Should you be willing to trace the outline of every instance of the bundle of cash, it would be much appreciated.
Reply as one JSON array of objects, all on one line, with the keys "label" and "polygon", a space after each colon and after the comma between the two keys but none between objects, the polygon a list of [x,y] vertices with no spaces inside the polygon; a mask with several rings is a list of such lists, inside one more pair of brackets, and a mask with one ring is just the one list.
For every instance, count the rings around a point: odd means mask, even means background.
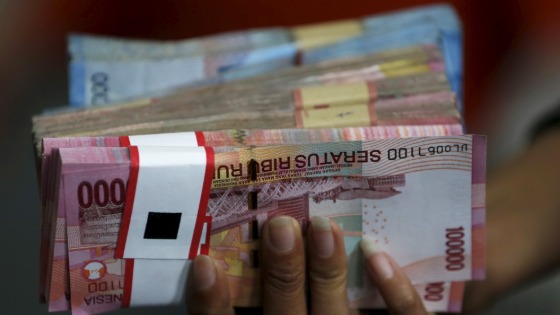
[{"label": "bundle of cash", "polygon": [[[407,120],[430,124],[443,116],[460,123],[460,116],[456,103],[456,96],[450,89],[438,48],[420,46],[362,58],[346,60],[326,65],[314,66],[304,66],[252,79],[244,79],[225,84],[183,89],[167,95],[144,98],[110,106],[103,106],[80,111],[70,110],[54,114],[35,117],[33,126],[36,139],[52,136],[82,135],[118,135],[126,133],[133,129],[135,133],[150,133],[195,130],[208,130],[242,128],[283,128],[375,125]],[[351,123],[357,115],[349,115],[348,107],[359,107],[362,112],[370,112],[374,121],[365,122],[362,114],[359,122]],[[312,126],[305,126],[304,117],[318,113],[328,117],[316,120]]]},{"label": "bundle of cash", "polygon": [[208,79],[229,80],[269,73],[300,64],[313,64],[337,58],[362,55],[397,48],[423,44],[438,45],[444,53],[447,72],[455,92],[461,95],[462,61],[462,36],[460,22],[453,9],[445,5],[434,5],[387,14],[364,17],[360,19],[329,22],[289,28],[279,28],[259,29],[229,33],[177,42],[164,42],[129,40],[76,34],[70,37],[69,52],[71,57],[70,72],[70,101],[73,106],[86,106],[118,102],[138,96],[187,84],[196,85]]},{"label": "bundle of cash", "polygon": [[435,5],[370,17],[289,28],[272,28],[233,32],[175,42],[142,41],[73,34],[69,39],[71,108],[62,108],[32,117],[42,210],[40,294],[51,311],[71,310],[76,314],[94,314],[126,307],[183,303],[185,284],[192,258],[206,253],[224,267],[230,286],[233,306],[260,306],[259,233],[267,219],[281,214],[295,217],[305,231],[311,216],[325,216],[342,226],[349,264],[348,297],[352,308],[384,308],[383,300],[364,272],[363,258],[357,244],[365,234],[372,237],[403,267],[429,311],[460,312],[464,281],[484,279],[485,179],[485,139],[481,136],[463,135],[461,108],[461,28],[455,12],[449,6]]}]

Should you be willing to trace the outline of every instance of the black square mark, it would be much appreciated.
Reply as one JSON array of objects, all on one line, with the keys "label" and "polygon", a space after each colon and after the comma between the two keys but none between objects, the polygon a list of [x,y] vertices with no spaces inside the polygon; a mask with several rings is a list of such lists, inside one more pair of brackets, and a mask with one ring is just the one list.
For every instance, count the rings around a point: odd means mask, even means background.
[{"label": "black square mark", "polygon": [[181,218],[182,213],[171,213],[149,212],[144,235],[144,239],[177,239],[177,236]]}]

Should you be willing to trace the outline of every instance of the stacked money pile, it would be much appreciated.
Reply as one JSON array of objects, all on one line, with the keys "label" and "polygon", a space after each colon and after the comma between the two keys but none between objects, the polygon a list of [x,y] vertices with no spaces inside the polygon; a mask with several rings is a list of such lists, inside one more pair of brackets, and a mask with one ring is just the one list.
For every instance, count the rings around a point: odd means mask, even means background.
[{"label": "stacked money pile", "polygon": [[461,31],[455,12],[447,6],[430,6],[355,20],[297,27],[242,31],[170,43],[148,42],[78,35],[70,36],[70,97],[73,108],[59,109],[32,118],[42,205],[41,294],[51,311],[70,310],[77,314],[93,314],[130,306],[182,303],[189,264],[197,254],[208,254],[225,268],[234,306],[259,306],[259,232],[267,218],[282,214],[294,216],[305,230],[309,218],[316,215],[332,218],[343,228],[349,262],[348,295],[352,308],[383,308],[383,301],[363,271],[363,259],[357,245],[364,234],[372,236],[399,263],[415,285],[427,308],[434,311],[461,311],[463,281],[484,278],[485,138],[463,134],[461,111]]}]

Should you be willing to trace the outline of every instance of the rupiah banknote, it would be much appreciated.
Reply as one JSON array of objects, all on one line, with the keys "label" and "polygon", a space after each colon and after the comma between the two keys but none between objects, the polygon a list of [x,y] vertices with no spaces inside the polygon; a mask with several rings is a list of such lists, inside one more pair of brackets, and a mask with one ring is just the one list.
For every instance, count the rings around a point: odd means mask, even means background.
[{"label": "rupiah banknote", "polygon": [[373,31],[381,29],[402,27],[398,25],[413,25],[418,23],[423,20],[433,22],[440,31],[440,36],[438,44],[441,46],[445,56],[447,71],[453,89],[457,94],[460,101],[462,100],[463,62],[463,39],[461,23],[458,15],[452,6],[441,4],[429,5],[407,10],[402,10],[387,14],[364,19],[363,24],[366,29]]},{"label": "rupiah banknote", "polygon": [[[64,301],[66,296],[66,294],[64,294],[64,290],[57,290],[59,291],[54,290],[59,293],[54,295],[55,296],[63,297],[61,300],[60,297],[57,301],[59,302],[58,307],[62,307]],[[307,104],[308,105],[312,106],[313,102],[310,103],[305,101],[305,100],[309,98],[303,97],[298,104],[297,102],[293,105],[301,107],[300,108],[300,109],[305,108]],[[65,276],[60,276],[64,271],[64,267],[61,268],[63,269],[59,269],[53,274],[57,275],[55,277],[56,281],[60,280],[65,278]],[[58,256],[59,260],[62,264],[62,266],[64,266],[63,259],[64,254],[59,254],[65,252],[63,251],[58,250],[57,253],[59,253]],[[449,93],[449,97],[448,100],[450,100],[450,105],[454,104],[453,103],[453,95]],[[63,281],[59,281],[61,282],[57,282],[54,284],[58,284],[58,288],[63,287]],[[346,101],[343,97],[340,101],[342,101],[342,105],[346,105]],[[418,95],[419,99],[426,96]],[[356,101],[356,99],[351,99],[350,102],[352,102]],[[390,102],[386,104],[389,104],[394,103],[394,101],[388,101]],[[60,229],[55,230],[60,234]],[[300,93],[303,91],[299,90],[300,94],[307,94],[305,93]],[[340,105],[335,102],[332,104],[336,105]],[[401,102],[402,104],[402,99],[396,102]],[[456,118],[459,115],[455,115]],[[455,120],[456,123],[459,120]],[[107,133],[107,130],[103,131]],[[109,132],[111,132],[110,129]],[[321,94],[323,93],[318,93]],[[446,94],[441,94],[444,95]]]},{"label": "rupiah banknote", "polygon": [[[187,111],[179,106],[164,112],[156,104],[142,108],[131,107],[106,115],[102,113],[75,117],[78,122],[73,126],[51,126],[48,131],[35,130],[37,140],[44,137],[83,136],[113,135],[139,133],[145,134],[180,131],[233,129],[290,128],[303,127],[326,128],[330,127],[390,125],[423,125],[460,123],[461,119],[454,94],[445,91],[376,101],[377,96],[370,83],[364,82],[346,85],[338,89],[331,87],[323,88],[343,92],[348,89],[357,92],[348,101],[335,96],[345,106],[339,106],[328,104],[313,105],[314,101],[311,97],[305,98],[311,90],[302,90],[278,95],[287,101],[279,102],[275,109],[268,109],[272,100],[266,96],[247,101],[242,100],[238,103],[237,110],[233,107],[229,109],[213,104],[205,106],[201,104],[193,106],[192,110]],[[297,100],[303,93],[304,99]]]},{"label": "rupiah banknote", "polygon": [[[459,21],[453,8],[443,5],[435,5],[372,16],[361,19],[336,21],[300,26],[289,29],[267,29],[228,33],[209,37],[175,42],[130,41],[77,35],[69,38],[69,50],[71,57],[71,104],[78,106],[93,104],[104,104],[146,94],[158,90],[191,83],[214,77],[227,77],[229,71],[242,70],[236,75],[228,76],[232,79],[267,73],[297,64],[296,51],[300,51],[303,63],[314,63],[320,60],[344,58],[358,54],[428,43],[439,44],[444,53],[453,90],[460,94],[460,81],[462,77],[461,60],[462,41]],[[186,67],[190,70],[188,74],[181,70]]]},{"label": "rupiah banknote", "polygon": [[[293,43],[286,43],[276,46],[255,48],[250,50],[218,53],[208,55],[182,56],[167,59],[147,60],[108,60],[102,59],[72,60],[70,65],[71,73],[70,99],[72,104],[106,104],[127,99],[163,89],[173,88],[216,76],[231,69],[240,68],[246,65],[267,64],[272,63],[277,66],[270,69],[264,68],[257,68],[271,71],[281,69],[293,64],[296,52],[296,48]],[[262,73],[252,73],[257,75]]]},{"label": "rupiah banknote", "polygon": [[[419,47],[412,50],[407,48],[396,55],[390,55],[393,59],[383,59],[383,55],[375,55],[365,58],[361,58],[345,63],[317,67],[311,66],[257,80],[243,80],[239,82],[218,87],[214,87],[191,89],[190,93],[176,93],[156,98],[146,103],[156,102],[159,107],[165,106],[169,102],[190,106],[190,111],[197,104],[203,103],[205,104],[214,103],[222,98],[232,99],[232,96],[240,98],[239,92],[243,91],[250,95],[258,93],[270,102],[280,102],[279,106],[291,100],[287,99],[279,99],[279,92],[291,90],[310,85],[348,83],[360,81],[373,81],[378,82],[377,94],[381,98],[392,97],[434,91],[440,91],[444,88],[448,88],[447,80],[438,75],[428,76],[414,76],[423,73],[442,73],[441,55],[438,50],[433,47]],[[95,113],[107,114],[109,108],[105,107],[98,111],[88,111],[88,118],[92,119]],[[60,118],[55,125],[60,128],[72,124],[79,115],[73,115],[73,119],[66,124],[60,124]],[[57,115],[48,115],[41,119],[44,121],[53,120]],[[264,88],[274,83],[274,89]],[[114,111],[120,107],[112,107]],[[132,103],[138,104],[138,100]]]},{"label": "rupiah banknote", "polygon": [[458,135],[462,134],[462,125],[456,125],[405,126],[365,127],[330,129],[294,129],[272,130],[232,130],[209,132],[193,132],[137,136],[113,137],[49,138],[42,140],[41,169],[40,173],[41,193],[43,197],[44,217],[42,232],[41,257],[44,262],[41,266],[41,273],[50,310],[55,311],[69,309],[69,300],[70,292],[69,287],[66,224],[66,210],[63,203],[59,202],[55,209],[55,198],[62,198],[62,191],[57,191],[56,182],[57,164],[53,157],[54,150],[61,148],[96,147],[117,147],[140,143],[144,145],[189,146],[207,145],[221,147],[281,144],[297,144],[338,141],[383,139],[394,138]]},{"label": "rupiah banknote", "polygon": [[[359,250],[355,250],[358,238],[364,234],[374,236],[383,248],[393,255],[414,283],[476,279],[484,276],[482,234],[484,226],[484,138],[475,136],[394,139],[372,142],[346,142],[244,149],[219,149],[182,147],[159,149],[146,147],[116,148],[102,148],[60,149],[61,178],[64,182],[72,298],[72,308],[79,314],[119,308],[123,305],[157,304],[179,302],[189,255],[206,252],[225,265],[231,285],[236,286],[232,298],[236,305],[252,305],[258,301],[258,273],[255,264],[259,226],[270,216],[286,213],[296,217],[305,226],[310,215],[323,215],[337,221],[344,229],[351,270],[360,270]],[[162,174],[154,168],[143,168],[142,163],[160,155],[183,160],[191,154],[213,156],[214,166],[198,164],[198,176],[203,176],[207,206],[195,207],[195,213],[183,213],[184,219],[195,223],[190,229],[196,233],[179,233],[185,242],[175,242],[162,253],[161,248],[166,240],[146,240],[136,233],[145,234],[151,215],[144,217],[141,208],[158,199],[140,192],[131,199],[124,196],[126,190],[143,191],[153,183],[141,176],[131,181],[129,176],[136,176],[130,161],[139,161],[140,174]],[[362,301],[370,301],[374,293],[362,275],[350,275],[349,296],[353,305],[359,307]],[[173,285],[156,285],[149,272],[162,267],[174,274],[157,276],[176,279]],[[116,255],[133,260],[125,266],[115,258],[114,248],[119,228],[121,237]],[[421,251],[415,250],[418,237],[427,241]],[[146,283],[151,283],[157,294],[146,293]],[[248,201],[255,197],[256,208],[250,209]],[[108,297],[98,298],[100,285]]]},{"label": "rupiah banknote", "polygon": [[240,110],[240,106],[246,110],[269,110],[288,105],[294,102],[289,91],[311,85],[345,84],[362,81],[375,82],[376,99],[381,99],[433,92],[449,89],[448,83],[438,66],[438,53],[432,49],[421,47],[418,53],[402,57],[407,58],[378,63],[374,62],[377,57],[361,59],[352,62],[323,67],[305,67],[293,72],[284,73],[289,77],[279,81],[277,77],[272,76],[258,80],[243,80],[243,82],[216,87],[199,88],[147,100],[135,101],[117,106],[104,107],[94,110],[53,113],[37,117],[33,127],[39,137],[50,136],[41,134],[48,130],[59,130],[79,127],[89,122],[91,125],[97,116],[107,122],[108,115],[115,120],[121,115],[127,115],[127,121],[142,117],[156,120],[157,116],[146,114],[142,116],[122,112],[128,110],[143,110],[154,109],[160,117],[170,110],[195,113],[195,109],[199,115],[210,115],[219,107],[222,111]]},{"label": "rupiah banknote", "polygon": [[[95,130],[107,130],[111,128],[138,125],[148,126],[147,123],[167,120],[169,124],[179,124],[181,119],[187,119],[200,126],[207,123],[219,124],[215,127],[197,127],[189,130],[212,129],[237,129],[231,126],[238,118],[247,124],[252,118],[262,116],[262,121],[272,119],[271,124],[268,128],[286,128],[298,126],[296,111],[297,94],[313,85],[307,85],[300,88],[273,90],[266,89],[242,92],[221,96],[211,95],[194,98],[198,93],[184,97],[173,97],[139,100],[117,106],[105,107],[84,111],[63,112],[34,117],[34,132],[37,139],[55,136],[69,136],[80,133],[86,135],[90,132],[94,135],[101,135]],[[429,73],[396,78],[390,78],[374,81],[358,81],[324,85],[324,90],[329,90],[336,86],[341,86],[337,99],[325,104],[330,106],[357,101],[368,108],[371,102],[378,104],[378,109],[384,108],[379,102],[386,101],[391,103],[404,105],[409,108],[421,105],[417,103],[423,98],[424,107],[429,108],[430,93],[434,96],[431,101],[434,105],[442,101],[441,92],[449,91],[449,86],[443,74],[437,73]],[[455,99],[447,94],[447,105],[441,108],[440,116],[456,116],[460,114],[454,105]],[[358,101],[354,95],[343,95],[347,85],[355,85],[360,95]],[[324,127],[329,127],[335,121],[324,121]],[[384,111],[392,111],[391,107],[386,107]],[[380,119],[379,123],[390,117]],[[380,118],[384,115],[380,111]],[[251,128],[263,128],[255,126]],[[426,93],[424,97],[419,96]]]},{"label": "rupiah banknote", "polygon": [[[314,82],[310,78],[324,82],[349,83],[356,77],[363,78],[376,79],[382,83],[377,84],[375,91],[375,95],[370,95],[366,93],[365,98],[361,97],[362,104],[357,104],[359,109],[364,107],[367,111],[372,105],[367,103],[370,98],[391,98],[391,95],[402,95],[408,93],[419,93],[415,91],[430,91],[430,89],[441,89],[446,87],[446,82],[444,76],[431,76],[425,77],[421,75],[409,77],[405,81],[393,82],[387,79],[381,80],[385,77],[390,77],[398,74],[397,69],[406,69],[415,62],[411,61],[418,57],[413,57],[410,61],[393,61],[379,65],[370,66],[365,69],[358,68],[357,70],[345,70],[344,63],[340,65],[335,64],[331,67],[335,69],[339,68],[343,71],[335,72],[330,72],[318,75],[313,72],[309,72],[312,77],[304,77],[305,82]],[[124,121],[129,121],[130,114],[126,113],[122,116],[124,120],[120,121],[110,108],[94,110],[101,114],[99,117],[104,121],[109,117],[118,125],[117,130],[113,130],[105,128],[101,124],[97,124],[98,131],[87,130],[88,122],[93,122],[92,113],[87,113],[80,122],[79,115],[72,115],[67,119],[68,123],[63,123],[64,116],[60,117],[45,116],[41,118],[53,122],[54,127],[66,126],[70,123],[74,123],[79,132],[66,132],[65,135],[80,134],[84,135],[91,134],[91,135],[159,132],[165,131],[190,130],[211,127],[205,119],[193,119],[189,121],[180,121],[176,120],[164,123],[165,127],[162,130],[159,122],[152,125],[142,123],[143,127],[136,125],[127,127],[123,126]],[[49,290],[55,293],[55,299],[50,299],[53,305],[51,309],[64,308],[65,303],[63,298],[65,290],[63,290],[66,277],[61,270],[66,268],[63,262],[61,268],[56,270],[55,282],[50,282],[51,277],[48,277],[49,281],[47,281],[47,275],[45,271],[41,271],[41,287],[49,287],[46,291],[49,297]],[[404,105],[408,104],[425,107],[426,102],[430,103],[433,101],[440,102],[445,101],[451,112],[455,111],[453,104],[454,98],[453,94],[437,93],[432,96],[420,96],[410,100],[405,99],[397,100],[388,100],[386,104],[391,106],[400,104]],[[253,122],[260,122],[260,127],[271,127],[278,123],[285,124],[279,126],[294,126],[297,121],[294,117],[294,111],[290,111],[283,114],[284,119],[287,123],[278,120],[278,111],[271,114],[275,121],[272,125],[260,120],[253,120]],[[401,50],[405,55],[411,52],[413,56],[419,52],[425,51],[427,56],[435,56],[437,59],[437,51],[430,47],[421,47],[417,48]],[[52,230],[58,231],[58,235],[57,239],[64,239],[63,234],[64,228],[55,229],[52,220],[43,220],[43,235],[52,235],[46,227],[53,226]],[[227,114],[219,117],[213,117],[212,121],[216,124],[214,128],[219,129],[227,126],[232,117],[226,118]],[[295,108],[295,94],[304,95],[308,94],[305,89],[297,89],[291,93],[287,94],[286,102],[291,102]],[[58,250],[54,249],[59,261],[64,261],[66,256],[63,247],[64,243],[57,241]],[[299,98],[299,104],[307,107],[306,111],[309,112],[309,106],[313,104],[308,101],[313,99]],[[47,258],[42,258],[42,262],[43,269],[50,270],[54,270],[52,266],[48,262]],[[348,105],[348,101],[342,97],[330,102],[333,105],[337,105],[337,102]],[[321,121],[326,125],[334,126],[338,124],[331,121],[319,118],[314,121]],[[64,135],[60,133],[56,134],[51,132],[37,134],[38,139],[45,136]],[[48,255],[49,251],[42,245],[41,257],[52,257],[53,254]],[[159,112],[164,104],[164,100],[159,100],[153,105],[161,108],[153,107]],[[264,106],[270,106],[270,101],[265,100],[271,95],[265,93],[263,96]],[[238,118],[247,127],[247,120],[251,115],[244,117],[242,115]],[[368,60],[367,58],[363,60],[357,59],[355,63],[359,65],[366,65]],[[184,111],[185,109],[181,102],[171,101],[171,105],[177,104],[181,108],[176,108]],[[358,84],[358,91],[371,91],[370,88],[364,90],[365,85]],[[458,122],[458,114],[452,113],[452,122]],[[152,119],[155,117],[146,112],[144,116]],[[52,206],[55,198],[50,198],[48,205]],[[378,103],[378,108],[384,108],[384,102]],[[344,86],[338,94],[344,96]],[[251,99],[259,99],[253,94],[249,94]],[[352,98],[349,101],[354,102],[361,99]],[[358,122],[358,123],[368,125],[372,122]],[[45,201],[43,197],[43,207],[47,207]],[[346,91],[353,92],[357,90],[354,88]],[[346,116],[350,110],[344,109]],[[177,118],[176,111],[171,114]],[[52,288],[49,283],[53,284],[57,289]],[[432,123],[439,122],[432,118]],[[132,111],[136,112],[139,108],[137,107]],[[50,237],[42,237],[45,241]],[[350,104],[356,109],[356,104]],[[361,118],[372,118],[369,116],[365,116]],[[230,126],[240,126],[235,124],[230,124]],[[421,115],[414,118],[420,119]],[[52,184],[49,189],[54,189]],[[299,108],[300,114],[303,108]],[[176,96],[170,98],[174,100]],[[135,130],[137,126],[141,128]],[[45,196],[44,192],[40,195]],[[57,224],[62,227],[65,225]],[[233,105],[230,100],[227,101]],[[52,218],[47,215],[46,218]],[[56,304],[52,301],[58,301]],[[308,119],[307,122],[313,121]],[[195,125],[191,125],[194,121]]]},{"label": "rupiah banknote", "polygon": [[178,41],[156,41],[111,37],[83,34],[71,34],[68,38],[68,52],[73,59],[155,59],[202,55],[227,51],[236,51],[262,47],[267,47],[292,42],[291,33],[284,28],[263,28],[222,33]]}]

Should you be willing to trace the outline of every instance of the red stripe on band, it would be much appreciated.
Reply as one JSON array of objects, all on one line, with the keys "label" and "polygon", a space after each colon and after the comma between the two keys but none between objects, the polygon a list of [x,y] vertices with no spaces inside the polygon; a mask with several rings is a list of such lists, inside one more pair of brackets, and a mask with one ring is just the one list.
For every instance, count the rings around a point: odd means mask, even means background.
[{"label": "red stripe on band", "polygon": [[205,138],[203,132],[199,131],[195,131],[196,141],[197,139],[197,145],[200,146],[205,146],[206,144]]},{"label": "red stripe on band", "polygon": [[378,96],[377,89],[375,82],[368,81],[367,84],[368,93],[368,97],[369,101],[373,101],[377,100]]},{"label": "red stripe on band", "polygon": [[205,242],[200,248],[201,248],[200,253],[204,255],[209,255],[210,242],[211,236],[212,220],[212,216],[205,216],[206,231],[207,231]]},{"label": "red stripe on band", "polygon": [[376,126],[378,125],[378,121],[377,116],[375,105],[375,101],[369,101],[367,105],[369,117],[370,124],[368,125],[372,126]]},{"label": "red stripe on band", "polygon": [[125,264],[124,283],[122,302],[122,307],[127,309],[130,305],[131,298],[132,292],[132,286],[134,270],[134,259],[126,259],[124,260]]},{"label": "red stripe on band", "polygon": [[294,118],[296,123],[296,127],[299,128],[304,128],[304,120],[303,115],[305,114],[307,117],[307,111],[301,110],[294,110]]},{"label": "red stripe on band", "polygon": [[138,147],[134,146],[129,147],[130,159],[130,171],[127,191],[124,209],[122,218],[121,222],[121,226],[119,234],[116,248],[115,253],[115,258],[123,258],[124,254],[124,250],[126,243],[130,225],[135,196],[137,185],[139,169],[139,156]]},{"label": "red stripe on band", "polygon": [[201,249],[201,254],[208,254],[209,244],[209,236],[211,232],[211,217],[207,215],[207,208],[214,172],[214,150],[210,147],[205,147],[206,155],[206,165],[204,181],[202,189],[198,212],[193,234],[193,236],[188,259],[193,259],[197,256],[200,242],[201,241],[204,224],[207,223],[207,228],[206,243],[203,249]]},{"label": "red stripe on band", "polygon": [[299,109],[301,110],[304,109],[303,99],[301,91],[301,89],[296,89],[293,91],[293,95],[295,107],[296,110]]},{"label": "red stripe on band", "polygon": [[129,147],[131,145],[129,136],[120,136],[119,138],[119,142],[121,147]]}]

